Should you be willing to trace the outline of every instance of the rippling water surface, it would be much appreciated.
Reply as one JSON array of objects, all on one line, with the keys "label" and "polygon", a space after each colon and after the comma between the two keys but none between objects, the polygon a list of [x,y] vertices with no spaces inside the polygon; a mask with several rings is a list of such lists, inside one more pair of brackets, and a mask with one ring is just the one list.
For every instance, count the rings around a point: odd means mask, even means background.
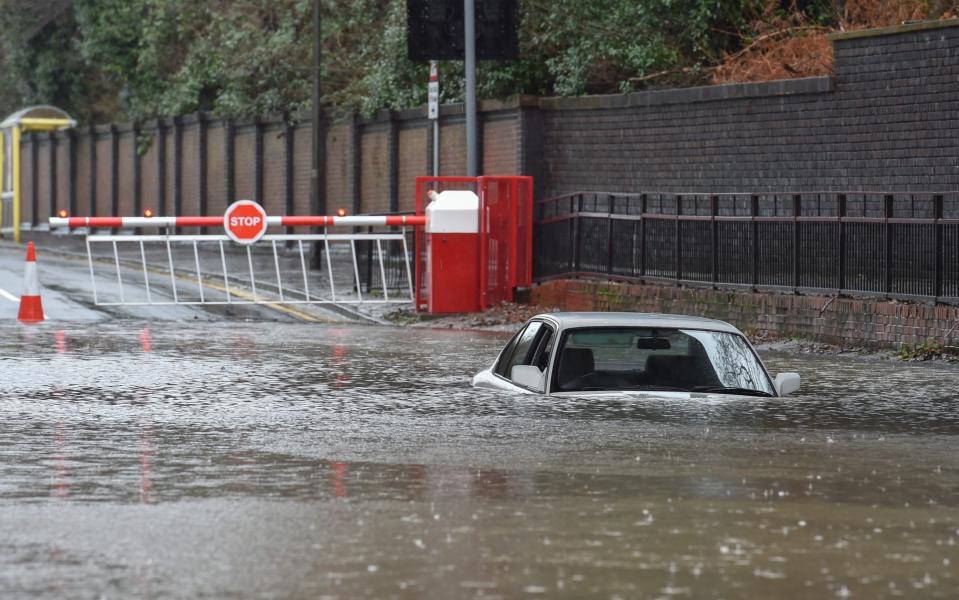
[{"label": "rippling water surface", "polygon": [[954,598],[959,597],[959,372],[954,367],[842,356],[778,355],[765,357],[772,371],[797,370],[805,376],[802,393],[785,399],[744,398],[718,401],[549,399],[470,389],[469,377],[490,362],[505,339],[502,334],[254,323],[47,325],[36,328],[0,325],[0,597],[163,597],[496,598],[531,597],[608,598]]}]

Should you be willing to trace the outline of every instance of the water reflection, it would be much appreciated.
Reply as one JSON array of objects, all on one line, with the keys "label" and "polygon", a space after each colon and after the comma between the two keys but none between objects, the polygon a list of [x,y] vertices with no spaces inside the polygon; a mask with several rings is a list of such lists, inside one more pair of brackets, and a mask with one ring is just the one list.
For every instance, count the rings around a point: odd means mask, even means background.
[{"label": "water reflection", "polygon": [[518,597],[955,597],[959,507],[957,372],[954,368],[842,357],[781,354],[768,357],[771,370],[802,372],[805,386],[797,397],[675,400],[633,397],[599,399],[510,396],[468,387],[468,377],[492,360],[504,335],[238,323],[230,328],[198,323],[173,332],[139,324],[85,327],[0,327],[0,575],[3,596],[141,596]]}]

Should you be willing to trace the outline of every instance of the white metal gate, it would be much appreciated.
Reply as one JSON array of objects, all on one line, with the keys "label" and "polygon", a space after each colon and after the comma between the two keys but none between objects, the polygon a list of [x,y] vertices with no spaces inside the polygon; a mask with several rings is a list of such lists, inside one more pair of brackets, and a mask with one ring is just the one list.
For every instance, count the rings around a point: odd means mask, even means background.
[{"label": "white metal gate", "polygon": [[[88,235],[86,246],[94,303],[101,306],[128,305],[331,304],[388,304],[413,303],[414,286],[409,249],[405,229],[395,233],[339,234],[288,234],[266,235],[254,246],[237,244],[224,235]],[[323,258],[319,271],[308,269],[309,245],[321,243]],[[369,277],[363,280],[357,244],[365,244],[369,251],[367,263],[376,262],[376,270],[368,264]],[[375,283],[378,274],[379,292]]]}]

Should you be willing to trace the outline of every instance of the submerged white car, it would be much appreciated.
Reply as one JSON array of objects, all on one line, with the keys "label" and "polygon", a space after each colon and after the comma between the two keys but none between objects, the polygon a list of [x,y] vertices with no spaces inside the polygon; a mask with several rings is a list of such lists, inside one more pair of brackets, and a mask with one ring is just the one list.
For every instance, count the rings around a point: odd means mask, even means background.
[{"label": "submerged white car", "polygon": [[750,343],[738,329],[723,321],[676,315],[632,313],[584,313],[540,314],[527,321],[502,350],[493,365],[473,377],[473,385],[520,393],[530,392],[556,396],[575,396],[615,393],[654,393],[659,396],[717,394],[756,396],[784,396],[799,389],[800,377],[797,373],[782,373],[772,379]]}]

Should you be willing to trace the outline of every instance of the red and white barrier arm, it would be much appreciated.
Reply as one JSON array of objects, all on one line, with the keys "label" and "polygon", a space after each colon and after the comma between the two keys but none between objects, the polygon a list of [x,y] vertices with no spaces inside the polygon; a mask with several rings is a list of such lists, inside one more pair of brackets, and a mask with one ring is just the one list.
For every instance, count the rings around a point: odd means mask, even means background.
[{"label": "red and white barrier arm", "polygon": [[[223,216],[194,216],[158,217],[51,217],[49,221],[51,228],[57,227],[78,228],[86,227],[97,228],[202,227],[224,227],[224,220]],[[295,227],[309,226],[320,227],[353,226],[425,226],[426,216],[400,216],[267,216],[267,224],[272,226]]]}]

